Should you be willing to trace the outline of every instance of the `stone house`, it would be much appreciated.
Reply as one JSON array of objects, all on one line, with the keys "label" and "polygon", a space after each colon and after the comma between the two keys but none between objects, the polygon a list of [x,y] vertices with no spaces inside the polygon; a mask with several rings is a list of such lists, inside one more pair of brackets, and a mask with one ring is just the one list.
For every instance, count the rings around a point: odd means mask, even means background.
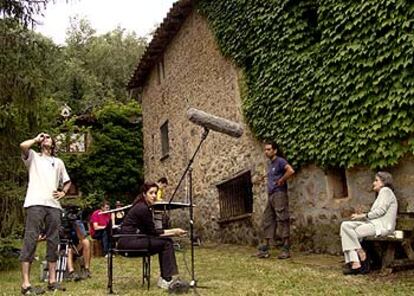
[{"label": "stone house", "polygon": [[[259,240],[261,217],[267,197],[266,190],[266,171],[267,161],[263,153],[262,144],[252,134],[243,117],[241,98],[243,74],[231,61],[222,55],[207,21],[194,7],[194,2],[190,0],[181,0],[176,2],[156,32],[134,73],[128,86],[132,94],[142,103],[143,117],[144,163],[146,180],[155,180],[165,175],[170,182],[169,195],[173,191],[199,142],[202,128],[188,121],[186,114],[187,108],[195,108],[242,124],[245,132],[241,138],[233,138],[224,134],[210,132],[193,164],[193,186],[195,209],[195,230],[205,240],[227,243],[256,244]],[[375,172],[363,167],[346,170],[340,168],[325,171],[313,165],[296,168],[297,173],[289,183],[289,194],[293,225],[292,230],[294,244],[303,250],[334,253],[339,253],[339,223],[358,207],[368,208],[374,199],[374,193],[369,191]],[[414,157],[408,157],[390,170],[395,176],[398,197],[404,209],[414,211]],[[185,225],[188,221],[188,214],[179,210],[172,213],[172,223]],[[189,185],[185,182],[178,190],[176,201],[185,201]]]}]

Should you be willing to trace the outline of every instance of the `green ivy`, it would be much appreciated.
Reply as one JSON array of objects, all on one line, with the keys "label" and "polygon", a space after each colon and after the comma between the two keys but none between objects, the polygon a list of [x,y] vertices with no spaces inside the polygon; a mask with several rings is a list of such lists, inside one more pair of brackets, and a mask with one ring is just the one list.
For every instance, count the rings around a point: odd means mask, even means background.
[{"label": "green ivy", "polygon": [[414,151],[414,5],[411,1],[395,0],[380,1],[376,0],[357,1],[329,0],[278,1],[274,0],[199,0],[199,9],[207,18],[214,32],[223,54],[231,58],[244,72],[246,90],[243,94],[243,107],[246,118],[256,136],[262,139],[273,139],[278,142],[294,165],[313,163],[326,167],[330,166],[351,167],[355,165],[367,165],[373,168],[386,167],[396,164],[401,157]]}]

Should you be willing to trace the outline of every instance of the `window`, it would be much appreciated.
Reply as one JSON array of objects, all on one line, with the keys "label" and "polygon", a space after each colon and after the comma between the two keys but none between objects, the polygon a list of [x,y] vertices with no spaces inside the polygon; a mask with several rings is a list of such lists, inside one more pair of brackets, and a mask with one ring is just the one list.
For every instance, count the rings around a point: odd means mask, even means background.
[{"label": "window", "polygon": [[160,67],[161,69],[162,79],[165,79],[165,75],[166,77],[165,73],[164,58],[162,57],[160,64],[161,64]]},{"label": "window", "polygon": [[70,139],[69,152],[75,153],[78,152],[84,152],[86,151],[86,147],[85,134],[81,133],[75,133],[71,135]]},{"label": "window", "polygon": [[165,71],[164,62],[164,58],[162,57],[160,61],[157,64],[157,81],[158,85],[161,84],[162,80],[166,79],[165,78]]},{"label": "window", "polygon": [[160,63],[158,63],[157,66],[157,84],[159,85],[161,82]]},{"label": "window", "polygon": [[328,169],[326,174],[327,180],[327,186],[328,196],[333,198],[335,199],[339,199],[348,197],[348,189],[347,184],[346,173],[345,169],[341,168],[335,168],[333,169]]},{"label": "window", "polygon": [[57,151],[62,152],[67,152],[67,145],[66,134],[64,133],[62,133],[56,136],[56,145]]},{"label": "window", "polygon": [[168,124],[168,120],[161,126],[160,130],[161,136],[161,160],[162,160],[168,157],[169,153],[169,135]]},{"label": "window", "polygon": [[81,153],[86,152],[87,148],[87,137],[86,133],[76,132],[74,133],[63,133],[59,134],[56,138],[56,144],[58,151],[62,152],[77,153]]},{"label": "window", "polygon": [[156,154],[155,138],[155,136],[153,133],[151,136],[151,142],[152,148],[151,146],[152,150],[151,148],[152,152],[151,159],[155,159],[154,158]]},{"label": "window", "polygon": [[253,198],[252,189],[251,174],[249,170],[233,178],[218,185],[217,186],[219,194],[220,216],[220,223],[228,222],[244,218],[249,217],[252,212],[253,208]]}]

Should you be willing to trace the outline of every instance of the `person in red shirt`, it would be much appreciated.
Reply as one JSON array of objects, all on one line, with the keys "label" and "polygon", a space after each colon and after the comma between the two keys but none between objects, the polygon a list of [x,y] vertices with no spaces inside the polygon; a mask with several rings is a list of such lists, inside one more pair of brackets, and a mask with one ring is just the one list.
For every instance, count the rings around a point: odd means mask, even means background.
[{"label": "person in red shirt", "polygon": [[108,229],[110,222],[111,216],[109,213],[103,214],[102,212],[110,210],[110,205],[108,201],[104,200],[101,205],[101,208],[94,211],[91,216],[90,221],[90,234],[92,238],[101,241],[104,254],[107,255],[109,247]]}]

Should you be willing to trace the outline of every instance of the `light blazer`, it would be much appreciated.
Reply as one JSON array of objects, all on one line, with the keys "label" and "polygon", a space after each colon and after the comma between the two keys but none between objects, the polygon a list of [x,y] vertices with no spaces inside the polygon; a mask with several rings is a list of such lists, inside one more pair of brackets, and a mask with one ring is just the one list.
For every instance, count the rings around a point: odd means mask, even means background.
[{"label": "light blazer", "polygon": [[375,225],[376,236],[384,236],[392,233],[395,229],[398,207],[397,199],[396,199],[395,195],[391,189],[387,187],[381,188],[377,197],[370,210],[367,214],[368,221]]}]

